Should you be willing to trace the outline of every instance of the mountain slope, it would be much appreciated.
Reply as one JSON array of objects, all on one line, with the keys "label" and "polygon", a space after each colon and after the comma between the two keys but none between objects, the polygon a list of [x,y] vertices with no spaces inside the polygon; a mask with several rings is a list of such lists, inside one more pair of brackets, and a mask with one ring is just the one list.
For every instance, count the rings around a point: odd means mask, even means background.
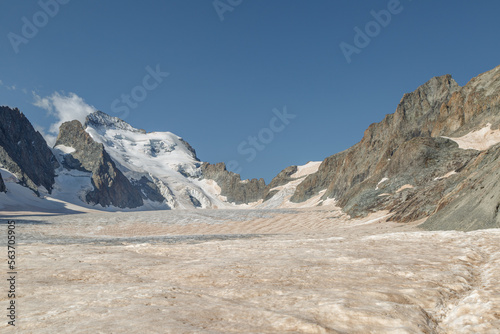
[{"label": "mountain slope", "polygon": [[58,165],[57,161],[40,133],[35,130],[27,118],[17,109],[12,109],[8,107],[0,107],[0,166],[9,170],[16,175],[20,183],[30,188],[38,194],[39,187],[42,187],[50,193],[54,183],[55,173],[55,169]]},{"label": "mountain slope", "polygon": [[120,208],[134,208],[144,205],[139,191],[133,187],[129,181],[115,165],[101,143],[96,143],[84,129],[79,121],[75,120],[61,125],[59,134],[54,147],[63,147],[69,150],[63,157],[63,166],[68,169],[75,169],[80,171],[92,173],[91,181],[94,188],[85,195],[86,202],[89,203],[99,204],[104,207],[112,205]]},{"label": "mountain slope", "polygon": [[266,187],[265,181],[262,179],[242,180],[238,174],[226,170],[226,167],[224,163],[213,164],[203,163],[201,167],[202,178],[215,181],[220,188],[221,188],[220,195],[225,197],[226,201],[238,204],[247,204],[252,202],[256,202],[263,198]]},{"label": "mountain slope", "polygon": [[[479,172],[473,166],[479,166],[480,151],[462,148],[449,137],[459,137],[478,132],[490,134],[485,128],[496,129],[500,123],[500,66],[473,79],[465,87],[460,87],[449,75],[433,78],[413,92],[404,95],[394,114],[387,115],[382,122],[371,125],[365,132],[363,139],[357,144],[345,151],[334,155],[324,160],[317,172],[307,177],[298,187],[291,200],[300,203],[324,191],[322,198],[335,198],[340,206],[351,216],[364,216],[371,212],[381,210],[389,210],[393,213],[392,219],[403,222],[425,218],[444,208],[441,198],[457,192],[456,187],[473,174]],[[500,141],[500,137],[493,130],[488,142],[494,144]],[[470,192],[461,187],[460,196],[468,196]],[[475,228],[473,223],[469,228]]]},{"label": "mountain slope", "polygon": [[448,230],[460,229],[463,230],[471,230],[481,228],[496,228],[500,227],[500,145],[496,145],[484,151],[471,163],[467,167],[463,172],[467,177],[461,179],[453,189],[439,200],[437,210],[421,227],[431,230],[441,229]]},{"label": "mountain slope", "polygon": [[181,137],[169,132],[148,132],[134,128],[127,123],[117,118],[98,111],[88,116],[85,125],[85,129],[95,141],[102,143],[104,147],[118,167],[131,182],[140,189],[145,198],[152,201],[163,199],[161,208],[165,209],[186,208],[212,208],[228,206],[218,195],[206,181],[199,179],[202,175],[201,163],[197,158],[195,150],[185,141]]},{"label": "mountain slope", "polygon": [[361,141],[357,144],[345,151],[334,155],[324,160],[317,173],[310,176],[300,185],[291,200],[300,203],[322,190],[327,189],[325,197],[342,198],[349,189],[386,169],[393,154],[400,145],[409,139],[420,136],[429,136],[432,130],[429,121],[437,118],[441,104],[448,100],[458,88],[458,84],[449,75],[435,78],[418,88],[415,92],[404,95],[395,113],[386,116],[382,122],[370,125]]}]

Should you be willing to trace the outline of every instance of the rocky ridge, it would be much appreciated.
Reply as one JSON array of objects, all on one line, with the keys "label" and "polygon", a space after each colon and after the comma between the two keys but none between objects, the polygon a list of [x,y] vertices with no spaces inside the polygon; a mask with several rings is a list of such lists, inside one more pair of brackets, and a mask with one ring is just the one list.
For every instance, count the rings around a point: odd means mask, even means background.
[{"label": "rocky ridge", "polygon": [[[449,75],[433,78],[413,92],[404,95],[394,114],[387,115],[382,122],[370,125],[360,142],[349,149],[324,159],[317,173],[308,176],[298,187],[291,200],[295,202],[302,202],[324,190],[323,198],[335,198],[343,209],[352,216],[364,216],[373,211],[390,210],[393,220],[407,222],[435,215],[428,224],[442,216],[455,221],[463,221],[458,213],[447,210],[448,214],[437,214],[459,197],[464,199],[469,195],[463,182],[476,173],[484,158],[482,153],[477,150],[463,150],[452,140],[442,137],[458,137],[492,124],[492,129],[496,129],[500,122],[500,66],[473,79],[465,87],[460,87]],[[472,223],[467,228],[478,228]]]},{"label": "rocky ridge", "polygon": [[226,197],[228,202],[231,202],[237,204],[245,204],[258,201],[263,198],[267,188],[264,179],[260,179],[242,180],[238,174],[229,171],[228,172],[224,163],[210,164],[205,162],[201,166],[201,170],[202,178],[216,181],[218,186],[221,188],[221,195]]},{"label": "rocky ridge", "polygon": [[39,194],[39,187],[43,187],[50,194],[54,184],[55,170],[58,166],[58,162],[40,133],[35,130],[25,115],[17,109],[12,109],[8,107],[0,107],[0,166],[15,174],[20,183],[31,189],[37,194]]},{"label": "rocky ridge", "polygon": [[85,132],[82,125],[79,121],[75,120],[61,125],[59,134],[54,147],[63,146],[69,149],[69,153],[65,154],[63,158],[63,166],[69,169],[75,169],[92,173],[92,184],[95,188],[86,194],[86,202],[98,204],[104,207],[112,205],[121,208],[133,208],[141,206],[144,204],[140,193],[130,182],[117,167],[104,148],[103,144],[95,142],[89,134]]},{"label": "rocky ridge", "polygon": [[485,151],[481,152],[475,159],[468,164],[464,170],[459,173],[464,175],[458,178],[454,187],[449,187],[447,192],[437,201],[437,207],[434,214],[431,215],[421,227],[431,230],[439,229],[450,230],[460,229],[461,230],[472,230],[480,228],[500,228],[500,143]]},{"label": "rocky ridge", "polygon": [[6,192],[7,190],[5,184],[1,175],[0,173],[0,192]]}]

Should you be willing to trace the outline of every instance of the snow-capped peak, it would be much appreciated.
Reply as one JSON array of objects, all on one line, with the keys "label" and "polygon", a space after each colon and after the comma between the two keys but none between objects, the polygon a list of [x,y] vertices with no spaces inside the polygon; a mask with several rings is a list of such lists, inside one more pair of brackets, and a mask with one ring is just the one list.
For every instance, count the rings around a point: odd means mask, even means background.
[{"label": "snow-capped peak", "polygon": [[97,111],[90,114],[86,117],[86,121],[84,127],[90,126],[96,129],[104,128],[107,129],[117,129],[126,130],[132,132],[137,132],[146,133],[146,131],[141,129],[137,129],[133,127],[129,124],[117,117],[114,117],[100,111]]},{"label": "snow-capped peak", "polygon": [[110,116],[99,111],[89,115],[85,124],[85,130],[94,140],[103,144],[106,150],[117,165],[127,178],[134,182],[144,177],[155,184],[165,198],[165,194],[169,194],[166,199],[169,207],[191,207],[199,204],[205,207],[209,206],[210,201],[194,180],[201,175],[200,163],[193,148],[180,137],[170,132],[148,132],[133,127],[119,118]]}]

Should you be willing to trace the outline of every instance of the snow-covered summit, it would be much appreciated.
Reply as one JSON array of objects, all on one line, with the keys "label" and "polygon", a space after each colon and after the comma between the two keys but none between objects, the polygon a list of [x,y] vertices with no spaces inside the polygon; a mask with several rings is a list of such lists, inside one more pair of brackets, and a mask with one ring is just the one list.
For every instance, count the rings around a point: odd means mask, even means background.
[{"label": "snow-covered summit", "polygon": [[117,129],[126,130],[132,132],[137,132],[146,133],[146,131],[142,129],[138,129],[134,128],[129,124],[117,117],[114,117],[100,111],[96,111],[88,115],[85,122],[84,127],[90,126],[96,129],[104,128],[109,129]]},{"label": "snow-covered summit", "polygon": [[85,130],[94,140],[103,144],[106,150],[122,172],[133,184],[142,179],[154,183],[159,190],[169,208],[212,207],[211,197],[200,185],[198,179],[201,175],[200,162],[196,156],[195,150],[185,141],[180,137],[170,132],[148,132],[133,127],[119,118],[110,116],[99,111],[89,115],[85,124]]},{"label": "snow-covered summit", "polygon": [[86,131],[91,135],[93,139],[104,144],[105,148],[115,161],[130,171],[137,171],[141,172],[145,170],[151,171],[155,174],[162,174],[166,166],[195,177],[198,173],[194,171],[199,167],[199,161],[193,148],[185,141],[180,137],[170,132],[152,132],[148,133],[144,130],[135,128],[119,118],[110,116],[100,111],[88,115],[85,125]]}]

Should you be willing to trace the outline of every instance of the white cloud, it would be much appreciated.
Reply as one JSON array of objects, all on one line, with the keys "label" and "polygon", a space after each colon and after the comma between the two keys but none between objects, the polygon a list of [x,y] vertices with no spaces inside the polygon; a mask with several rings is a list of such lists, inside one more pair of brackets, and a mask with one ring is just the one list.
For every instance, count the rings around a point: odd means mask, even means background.
[{"label": "white cloud", "polygon": [[[49,133],[53,134],[57,134],[61,124],[68,121],[77,120],[83,124],[87,115],[96,111],[97,109],[92,106],[87,104],[81,97],[73,93],[68,94],[56,92],[49,96],[42,98],[33,91],[34,99],[33,105],[41,108],[47,110],[49,114],[56,117],[57,121],[50,126]],[[48,136],[44,136],[47,140]]]},{"label": "white cloud", "polygon": [[8,90],[15,90],[17,89],[16,85],[10,85],[12,86],[6,85],[1,79],[0,81],[0,86],[2,86],[6,88]]}]

